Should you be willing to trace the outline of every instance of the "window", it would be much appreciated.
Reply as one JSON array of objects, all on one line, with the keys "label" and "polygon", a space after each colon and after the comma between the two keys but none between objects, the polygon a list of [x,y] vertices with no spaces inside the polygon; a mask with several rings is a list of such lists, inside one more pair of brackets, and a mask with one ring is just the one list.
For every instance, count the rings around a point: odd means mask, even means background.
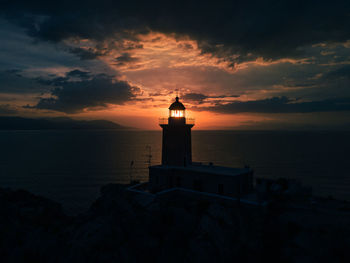
[{"label": "window", "polygon": [[182,110],[170,110],[170,117],[177,117],[175,118],[180,117],[185,117],[185,113],[184,112],[186,111]]}]

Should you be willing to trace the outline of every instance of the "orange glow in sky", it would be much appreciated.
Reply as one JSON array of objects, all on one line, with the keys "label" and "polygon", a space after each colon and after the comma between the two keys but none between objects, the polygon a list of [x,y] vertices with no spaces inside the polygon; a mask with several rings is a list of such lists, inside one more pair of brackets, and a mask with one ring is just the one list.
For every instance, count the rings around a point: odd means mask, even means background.
[{"label": "orange glow in sky", "polygon": [[[153,32],[146,35],[139,35],[135,41],[124,40],[123,46],[138,47],[143,48],[131,48],[126,51],[119,48],[117,42],[107,41],[105,45],[106,54],[97,59],[104,64],[100,73],[115,74],[117,80],[124,80],[139,89],[134,91],[135,98],[120,105],[111,104],[107,107],[93,108],[86,108],[81,112],[67,115],[74,118],[93,119],[104,119],[114,121],[122,125],[143,129],[159,129],[158,122],[158,117],[168,117],[168,108],[177,94],[187,109],[186,117],[196,119],[196,129],[229,129],[237,127],[250,121],[255,122],[267,118],[250,114],[220,114],[198,109],[198,107],[206,107],[221,103],[228,103],[237,99],[246,100],[257,98],[261,96],[260,91],[254,94],[247,92],[241,93],[240,83],[235,84],[229,79],[239,70],[245,70],[253,65],[265,66],[269,63],[258,61],[249,64],[245,63],[234,69],[230,67],[228,62],[207,54],[203,54],[195,41],[185,37],[180,37]],[[94,49],[95,43],[87,39],[66,40],[66,44],[89,50]],[[200,101],[186,100],[181,97],[189,93],[205,94],[209,96]],[[49,73],[55,72],[55,74],[64,76],[65,68],[45,69]],[[173,112],[174,117],[182,117],[184,112]],[[52,113],[43,111],[43,115]],[[208,73],[214,75],[209,78]]]},{"label": "orange glow in sky", "polygon": [[[49,93],[37,94],[28,98],[22,94],[12,105],[23,111],[22,116],[42,116],[60,116],[65,115],[72,118],[89,119],[103,119],[113,121],[125,126],[143,129],[159,130],[158,119],[169,117],[168,108],[178,94],[186,109],[186,117],[196,119],[195,129],[229,129],[246,128],[261,122],[273,122],[278,119],[284,121],[284,117],[278,115],[246,113],[225,114],[209,110],[218,105],[223,105],[238,101],[242,102],[262,99],[296,91],[303,87],[270,84],[258,86],[260,82],[259,75],[264,83],[267,75],[271,73],[270,69],[288,65],[304,65],[311,63],[306,59],[283,59],[271,61],[267,61],[261,58],[231,66],[229,61],[202,52],[196,41],[186,37],[179,37],[175,35],[152,32],[148,34],[136,36],[135,40],[125,40],[121,43],[113,40],[106,40],[104,44],[99,43],[99,48],[106,51],[103,55],[96,58],[99,64],[93,68],[95,73],[106,74],[113,77],[115,81],[125,81],[133,87],[131,98],[118,104],[107,104],[96,107],[87,107],[78,112],[68,113],[46,110],[40,110],[29,107],[25,108],[21,105],[35,105],[38,99],[53,96]],[[33,75],[41,73],[51,74],[64,77],[66,73],[77,68],[59,67],[31,68],[25,73]],[[66,45],[94,51],[97,44],[88,39],[65,40]],[[182,117],[183,112],[174,112],[174,117]],[[304,114],[306,123],[312,118]],[[82,71],[90,71],[81,67]],[[251,84],[248,89],[246,83]]]},{"label": "orange glow in sky", "polygon": [[[308,26],[290,31],[277,30],[268,23],[260,23],[261,11],[253,15],[254,19],[239,19],[243,13],[239,11],[235,16],[221,17],[221,11],[210,16],[202,11],[207,7],[212,14],[212,5],[185,11],[182,18],[163,16],[163,7],[154,10],[156,17],[146,15],[134,16],[139,10],[134,8],[124,18],[122,12],[117,16],[108,2],[108,12],[102,16],[92,16],[92,9],[71,20],[71,16],[56,17],[56,8],[54,14],[28,11],[29,24],[2,17],[0,21],[3,38],[0,50],[0,115],[35,118],[66,117],[77,119],[95,119],[110,120],[125,126],[141,129],[160,129],[157,119],[169,117],[168,108],[177,95],[186,108],[186,118],[196,118],[196,129],[282,129],[347,128],[350,101],[348,71],[350,51],[348,29],[340,30],[344,25],[326,16],[332,26],[317,28],[323,31],[314,33],[312,21],[305,16],[300,17]],[[330,34],[330,27],[336,28],[337,34]],[[181,112],[175,112],[173,116],[182,117]],[[86,15],[92,21],[81,20]],[[295,22],[287,24],[291,27],[296,26]],[[236,5],[229,5],[237,12]],[[161,17],[156,15],[160,9]]]},{"label": "orange glow in sky", "polygon": [[[147,35],[140,35],[137,43],[126,43],[130,45],[142,45],[142,49],[130,49],[127,53],[111,48],[108,54],[100,59],[109,70],[118,72],[117,79],[127,81],[140,89],[137,94],[137,99],[121,105],[111,105],[106,109],[87,109],[83,112],[74,115],[83,118],[102,118],[118,122],[123,125],[145,129],[158,129],[158,117],[167,117],[168,106],[174,101],[175,95],[179,94],[181,101],[181,95],[193,92],[214,95],[221,95],[228,91],[220,90],[218,84],[205,82],[205,76],[207,68],[226,72],[230,74],[234,72],[227,62],[221,61],[212,56],[202,54],[195,41],[188,38],[178,39],[174,36],[157,33],[151,33]],[[242,117],[235,117],[199,111],[190,110],[198,103],[191,101],[182,101],[189,110],[186,117],[196,118],[196,128],[211,129],[224,128],[232,125],[235,126]],[[87,40],[81,40],[79,43],[80,47],[92,48],[94,44]],[[200,106],[207,106],[216,102],[209,99]],[[184,112],[173,112],[174,117],[182,117]],[[124,60],[117,58],[126,58]]]}]

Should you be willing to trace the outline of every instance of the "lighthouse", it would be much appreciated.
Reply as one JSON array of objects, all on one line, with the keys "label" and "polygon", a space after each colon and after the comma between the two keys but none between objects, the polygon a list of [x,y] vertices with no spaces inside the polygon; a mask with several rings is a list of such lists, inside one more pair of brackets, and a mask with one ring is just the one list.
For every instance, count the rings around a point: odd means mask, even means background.
[{"label": "lighthouse", "polygon": [[176,97],[174,102],[170,105],[169,110],[169,117],[166,119],[161,119],[160,124],[163,131],[162,134],[162,165],[181,166],[186,166],[192,164],[191,137],[191,130],[194,125],[194,120],[186,117],[185,106],[179,101],[179,97]]},{"label": "lighthouse", "polygon": [[244,194],[250,193],[253,188],[253,171],[249,167],[239,168],[217,166],[210,162],[207,164],[192,161],[191,136],[191,130],[194,125],[194,119],[187,118],[185,106],[181,102],[177,96],[174,102],[170,105],[168,118],[161,118],[159,124],[162,129],[162,159],[160,165],[154,165],[149,167],[149,175],[148,190],[152,193],[169,193],[170,189],[173,191],[185,191],[188,195],[189,191],[193,194],[200,193],[200,195],[215,194],[221,196],[227,196],[239,198]]}]

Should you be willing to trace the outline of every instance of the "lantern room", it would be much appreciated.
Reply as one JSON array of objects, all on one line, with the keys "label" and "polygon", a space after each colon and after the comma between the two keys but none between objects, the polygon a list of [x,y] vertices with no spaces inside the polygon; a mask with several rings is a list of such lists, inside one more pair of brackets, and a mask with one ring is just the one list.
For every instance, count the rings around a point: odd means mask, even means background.
[{"label": "lantern room", "polygon": [[169,110],[169,117],[176,118],[184,118],[185,116],[185,109],[184,105],[180,102],[179,101],[179,97],[176,97],[176,101],[170,105]]}]

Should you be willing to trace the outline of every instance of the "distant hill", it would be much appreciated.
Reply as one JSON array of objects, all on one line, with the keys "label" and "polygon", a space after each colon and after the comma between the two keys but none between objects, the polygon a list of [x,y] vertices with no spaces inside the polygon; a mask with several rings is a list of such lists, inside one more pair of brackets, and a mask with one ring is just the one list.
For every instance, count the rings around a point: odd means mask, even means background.
[{"label": "distant hill", "polygon": [[77,120],[69,118],[64,117],[52,118],[33,118],[11,117],[4,117],[0,116],[0,130],[37,130],[60,129],[62,130],[71,129],[125,129],[129,128],[110,121],[102,120]]}]

